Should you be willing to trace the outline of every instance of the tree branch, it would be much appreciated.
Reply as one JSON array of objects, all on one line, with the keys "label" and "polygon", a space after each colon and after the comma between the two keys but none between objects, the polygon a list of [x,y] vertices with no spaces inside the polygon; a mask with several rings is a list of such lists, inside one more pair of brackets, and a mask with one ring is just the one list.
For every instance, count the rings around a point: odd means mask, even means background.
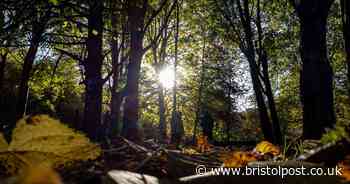
[{"label": "tree branch", "polygon": [[161,11],[168,1],[169,0],[163,0],[163,1],[161,5],[158,9],[154,11],[149,19],[145,25],[143,29],[144,33],[145,32],[153,20]]},{"label": "tree branch", "polygon": [[55,49],[63,54],[64,54],[82,63],[84,62],[84,59],[75,54],[69,52],[62,49],[58,48],[55,47]]}]

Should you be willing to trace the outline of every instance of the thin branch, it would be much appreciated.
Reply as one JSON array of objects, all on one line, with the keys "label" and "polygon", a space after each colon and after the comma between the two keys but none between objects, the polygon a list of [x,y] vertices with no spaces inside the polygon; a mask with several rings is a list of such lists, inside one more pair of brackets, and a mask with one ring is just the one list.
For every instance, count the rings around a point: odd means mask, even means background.
[{"label": "thin branch", "polygon": [[159,40],[164,30],[164,29],[168,28],[169,19],[173,10],[174,10],[176,3],[174,2],[171,7],[167,15],[166,16],[162,26],[161,27],[155,39],[152,40],[150,44],[143,49],[143,52],[145,52],[152,47],[152,45],[158,44],[157,43]]},{"label": "thin branch", "polygon": [[64,54],[82,63],[84,62],[84,59],[77,55],[69,52],[65,50],[58,48],[55,47],[54,49],[55,49],[63,54]]},{"label": "thin branch", "polygon": [[168,1],[169,0],[164,0],[163,2],[157,10],[153,12],[151,16],[145,25],[143,29],[144,33],[145,32],[153,20],[161,11]]}]

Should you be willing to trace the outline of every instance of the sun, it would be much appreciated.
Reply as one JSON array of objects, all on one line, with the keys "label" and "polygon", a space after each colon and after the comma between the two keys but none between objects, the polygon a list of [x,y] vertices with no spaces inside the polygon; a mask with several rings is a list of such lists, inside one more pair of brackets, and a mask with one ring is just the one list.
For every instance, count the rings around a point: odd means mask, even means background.
[{"label": "sun", "polygon": [[168,66],[169,67],[167,67],[160,71],[158,78],[158,79],[164,88],[169,89],[173,88],[174,87],[174,83],[175,79],[174,72],[173,68]]}]

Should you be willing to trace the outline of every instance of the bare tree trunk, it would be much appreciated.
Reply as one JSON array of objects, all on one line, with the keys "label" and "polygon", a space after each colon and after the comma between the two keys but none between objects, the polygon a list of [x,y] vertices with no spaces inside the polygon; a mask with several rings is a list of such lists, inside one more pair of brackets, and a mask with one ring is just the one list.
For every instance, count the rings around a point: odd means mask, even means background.
[{"label": "bare tree trunk", "polygon": [[258,51],[259,61],[262,66],[262,75],[263,81],[265,88],[265,95],[266,95],[271,117],[272,122],[273,134],[275,139],[275,143],[280,144],[282,144],[282,134],[281,132],[279,120],[276,108],[274,97],[272,91],[272,89],[269,75],[268,64],[268,57],[266,52],[263,46],[263,31],[261,25],[260,0],[258,0],[257,3],[257,21],[256,26],[257,24],[258,38]]},{"label": "bare tree trunk", "polygon": [[[19,88],[18,93],[16,108],[16,120],[20,119],[24,114],[25,112],[26,98],[27,100],[28,84],[32,68],[35,58],[39,45],[41,37],[42,31],[33,31],[29,49],[24,59],[23,69],[22,69]],[[38,28],[34,28],[32,29],[36,29]]]},{"label": "bare tree trunk", "polygon": [[102,89],[103,83],[101,73],[102,65],[103,61],[102,52],[102,46],[103,24],[103,17],[102,13],[103,9],[103,2],[99,0],[90,1],[89,5],[88,26],[88,34],[87,45],[88,57],[84,63],[85,71],[85,101],[83,121],[83,125],[84,129],[90,138],[94,140],[98,140],[102,138],[101,131],[95,131],[100,129],[101,125],[102,99]]},{"label": "bare tree trunk", "polygon": [[[120,44],[119,41],[119,37],[117,33],[118,29],[118,18],[115,12],[117,7],[115,2],[112,2],[111,8],[114,10],[112,13],[111,18],[112,32],[113,30],[111,42],[112,60],[112,71],[113,69],[112,79],[113,81],[111,89],[111,100],[110,104],[111,116],[111,122],[109,122],[111,125],[112,130],[112,134],[118,134],[119,132],[120,109],[121,108],[122,96],[120,92],[117,92],[120,78],[122,62],[123,62],[124,37],[124,28],[122,34]],[[122,21],[120,21],[121,25],[121,27],[125,27],[122,25]]]},{"label": "bare tree trunk", "polygon": [[124,109],[123,124],[122,135],[131,140],[136,140],[140,140],[138,127],[139,111],[139,102],[138,93],[139,85],[140,69],[142,58],[144,53],[143,48],[143,42],[144,34],[143,29],[144,27],[145,9],[138,7],[137,3],[128,1],[127,4],[129,23],[129,30],[131,35],[130,40],[130,54],[128,67],[126,96],[125,98]]},{"label": "bare tree trunk", "polygon": [[242,23],[245,35],[245,46],[242,45],[244,43],[241,43],[241,48],[247,59],[249,64],[251,77],[252,79],[254,92],[259,112],[260,121],[261,125],[262,131],[266,140],[274,142],[274,138],[271,124],[269,119],[268,112],[263,95],[262,86],[261,82],[259,78],[259,69],[255,57],[255,48],[253,42],[253,34],[250,22],[251,18],[249,12],[249,8],[248,1],[244,1],[243,9],[241,5],[240,0],[236,0],[239,12],[239,16]]},{"label": "bare tree trunk", "polygon": [[267,58],[265,51],[262,51],[263,53],[261,60],[262,59],[263,77],[264,77],[265,91],[269,108],[272,121],[273,132],[275,139],[275,143],[280,144],[282,144],[283,139],[280,127],[279,119],[277,113],[274,97],[272,91],[271,83],[269,78]]},{"label": "bare tree trunk", "polygon": [[194,126],[193,133],[192,142],[195,143],[196,139],[197,132],[197,128],[200,120],[200,117],[202,109],[202,93],[204,85],[205,63],[205,53],[206,43],[205,36],[203,33],[203,41],[201,65],[201,71],[199,85],[197,101],[196,117]]},{"label": "bare tree trunk", "polygon": [[166,123],[165,111],[164,94],[164,90],[161,84],[159,84],[158,89],[158,95],[159,113],[159,128],[160,140],[163,141],[166,137],[167,130]]},{"label": "bare tree trunk", "polygon": [[349,103],[350,101],[350,2],[347,0],[341,0],[342,21],[343,23],[343,34],[345,45],[346,58],[347,70],[347,80],[348,80],[347,84],[349,99]]},{"label": "bare tree trunk", "polygon": [[[44,14],[40,14],[36,11],[34,11],[33,16],[34,17],[30,17],[31,19],[31,29],[32,33],[30,41],[30,45],[25,57],[21,75],[20,82],[17,99],[16,106],[16,113],[15,120],[19,119],[24,115],[25,111],[26,102],[28,91],[28,84],[34,61],[41,41],[43,33],[44,33],[47,25],[51,17],[50,12],[51,14],[51,10],[50,8],[46,10]],[[10,131],[15,125],[15,123],[12,123],[9,127]],[[36,6],[32,8],[37,8]]]},{"label": "bare tree trunk", "polygon": [[183,129],[181,113],[177,111],[177,85],[176,78],[177,80],[177,75],[178,53],[178,47],[179,27],[179,2],[180,1],[176,0],[176,18],[175,37],[175,51],[174,70],[174,78],[173,97],[173,109],[171,123],[171,128],[172,126],[171,133],[171,142],[176,144],[180,144],[183,134]]},{"label": "bare tree trunk", "polygon": [[[166,124],[165,111],[164,94],[164,90],[162,85],[160,81],[157,82],[158,87],[157,91],[158,95],[158,106],[159,112],[158,110],[159,116],[159,140],[162,141],[166,138]],[[158,45],[153,45],[152,49],[153,57],[153,63],[155,67],[156,74],[158,77],[160,73],[163,66],[164,65],[166,44],[163,43],[168,41],[167,40],[166,38],[163,38],[162,43],[161,50],[159,54],[158,56],[157,46]],[[160,56],[159,61],[158,58],[159,55]]]},{"label": "bare tree trunk", "polygon": [[333,75],[332,68],[328,59],[326,42],[327,20],[329,9],[334,0],[326,0],[322,1],[314,0],[308,0],[293,4],[297,11],[299,17],[301,33],[300,48],[302,62],[301,79],[301,99],[303,106],[303,137],[306,139],[319,139],[325,131],[325,128],[331,128],[335,123],[335,118],[333,98]]},{"label": "bare tree trunk", "polygon": [[6,65],[8,52],[6,50],[5,53],[1,53],[0,60],[0,90],[1,90],[3,85],[4,79],[5,67]]}]

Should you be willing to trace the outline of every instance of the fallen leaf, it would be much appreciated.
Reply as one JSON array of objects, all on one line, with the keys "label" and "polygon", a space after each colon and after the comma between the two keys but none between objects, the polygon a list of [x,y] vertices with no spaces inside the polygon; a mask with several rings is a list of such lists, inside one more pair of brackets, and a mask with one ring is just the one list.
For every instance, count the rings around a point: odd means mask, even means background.
[{"label": "fallen leaf", "polygon": [[260,142],[260,143],[256,145],[255,149],[252,151],[255,153],[257,153],[261,155],[272,154],[270,155],[276,156],[280,154],[280,148],[267,141],[264,141]]},{"label": "fallen leaf", "polygon": [[222,159],[224,167],[240,167],[244,166],[248,164],[248,162],[255,161],[258,159],[251,153],[249,152],[237,151],[233,151],[235,152],[230,152],[224,155],[223,155]]}]

